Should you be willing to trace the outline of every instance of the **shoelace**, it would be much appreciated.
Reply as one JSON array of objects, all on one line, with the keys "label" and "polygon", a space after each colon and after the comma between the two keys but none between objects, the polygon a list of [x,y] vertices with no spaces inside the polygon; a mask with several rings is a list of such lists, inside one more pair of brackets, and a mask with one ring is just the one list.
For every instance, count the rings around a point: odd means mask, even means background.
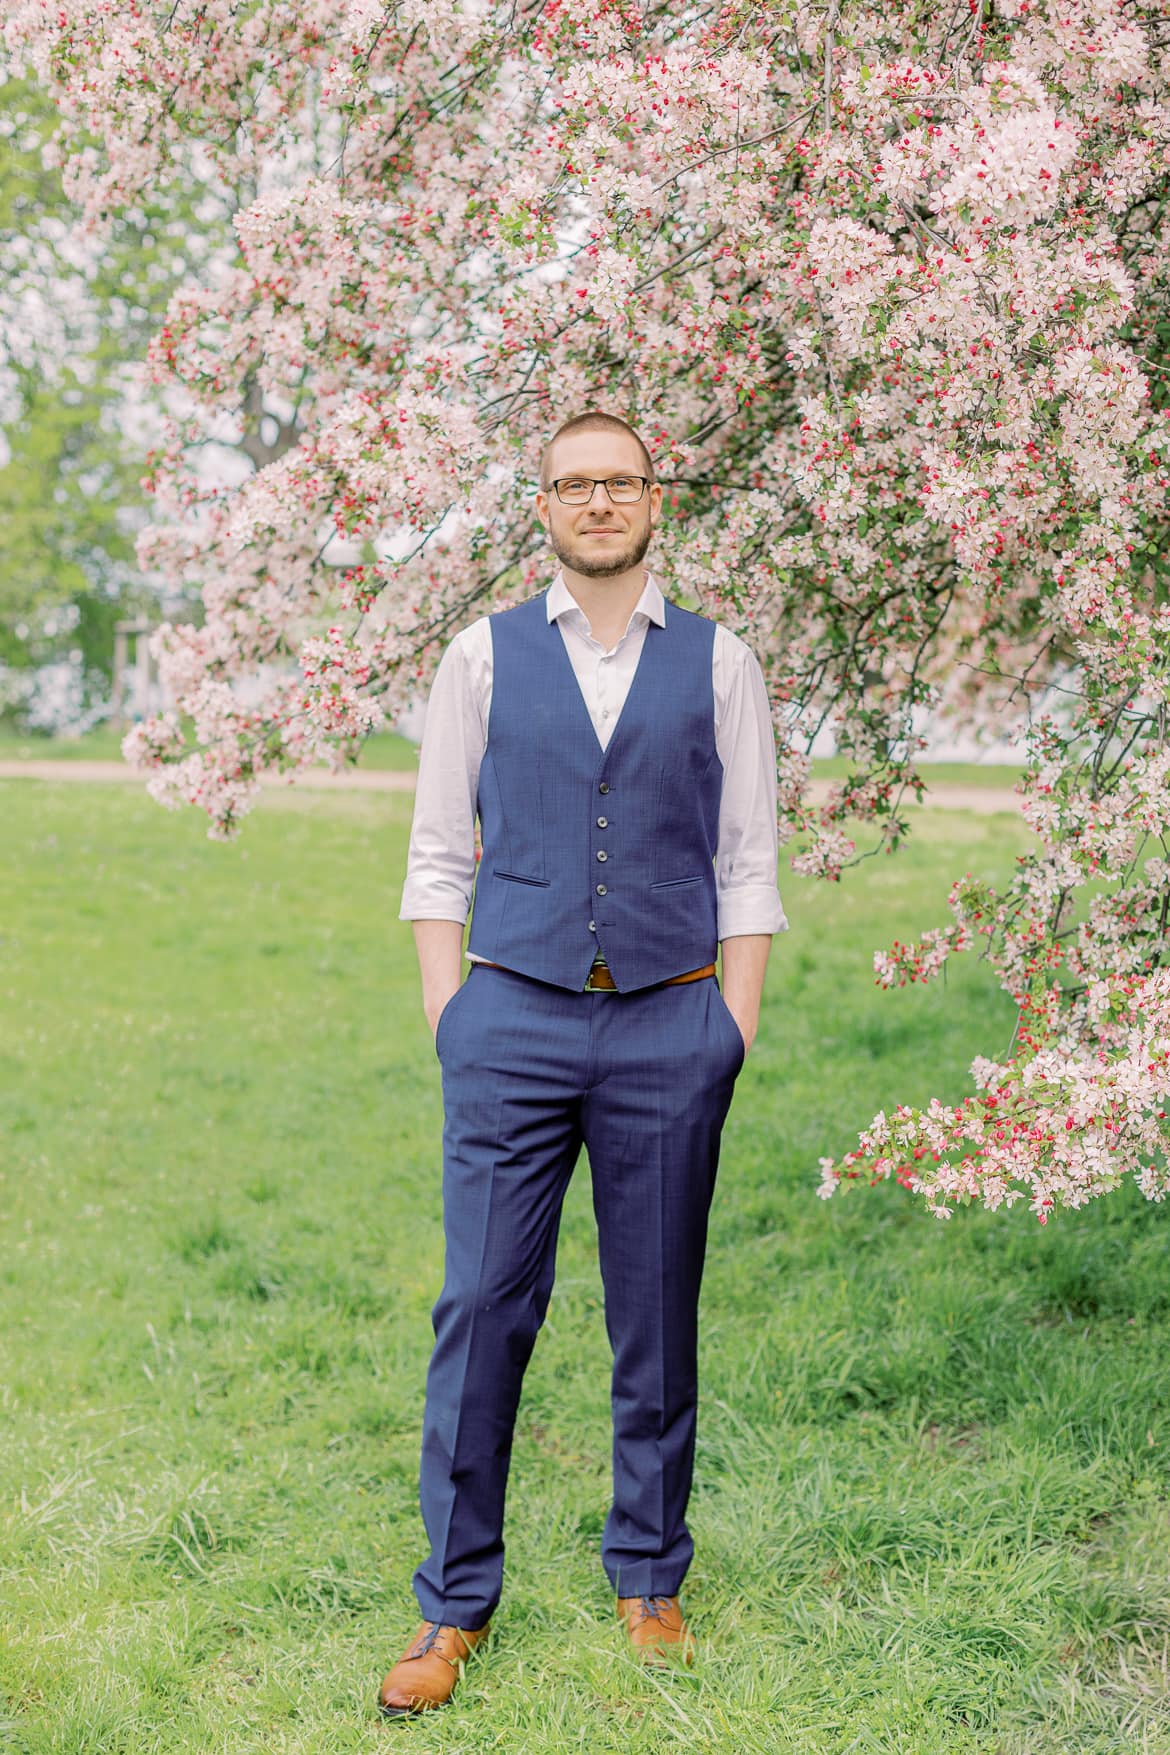
[{"label": "shoelace", "polygon": [[671,1598],[664,1596],[642,1596],[638,1599],[647,1618],[661,1621],[665,1619],[663,1609],[672,1610],[674,1605]]},{"label": "shoelace", "polygon": [[425,1655],[430,1651],[442,1629],[442,1624],[435,1623],[430,1625],[430,1630],[408,1654],[409,1658],[414,1659]]}]

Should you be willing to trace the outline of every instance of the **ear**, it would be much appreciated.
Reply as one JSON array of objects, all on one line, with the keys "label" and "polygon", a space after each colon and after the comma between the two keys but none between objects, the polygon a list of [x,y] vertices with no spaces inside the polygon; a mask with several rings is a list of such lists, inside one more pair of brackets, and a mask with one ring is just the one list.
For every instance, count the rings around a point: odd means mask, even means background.
[{"label": "ear", "polygon": [[663,496],[663,489],[660,483],[655,482],[648,488],[650,524],[652,528],[656,526],[659,520]]},{"label": "ear", "polygon": [[538,518],[547,532],[550,526],[549,513],[549,493],[542,488],[537,490],[534,496],[534,503]]}]

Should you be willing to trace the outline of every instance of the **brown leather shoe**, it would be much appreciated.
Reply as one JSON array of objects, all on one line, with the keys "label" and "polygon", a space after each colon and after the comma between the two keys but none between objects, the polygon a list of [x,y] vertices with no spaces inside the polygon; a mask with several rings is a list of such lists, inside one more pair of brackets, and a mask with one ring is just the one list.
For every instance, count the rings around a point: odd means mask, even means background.
[{"label": "brown leather shoe", "polygon": [[642,1660],[651,1665],[661,1665],[680,1655],[688,1665],[694,1661],[695,1642],[683,1617],[677,1596],[636,1596],[617,1599],[617,1614],[625,1623],[632,1647]]},{"label": "brown leather shoe", "polygon": [[474,1631],[424,1620],[410,1645],[382,1682],[379,1695],[379,1709],[387,1717],[407,1716],[440,1707],[448,1702],[462,1673],[464,1664],[474,1649],[487,1635],[491,1623]]}]

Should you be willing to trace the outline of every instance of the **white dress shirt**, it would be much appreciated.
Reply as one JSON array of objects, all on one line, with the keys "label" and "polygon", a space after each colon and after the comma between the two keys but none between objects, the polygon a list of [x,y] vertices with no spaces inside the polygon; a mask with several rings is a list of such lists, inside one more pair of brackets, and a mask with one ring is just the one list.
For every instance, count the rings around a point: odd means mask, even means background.
[{"label": "white dress shirt", "polygon": [[[484,615],[453,637],[438,665],[425,711],[407,871],[398,918],[468,920],[475,875],[475,822],[479,770],[487,740],[493,673],[493,650],[489,617]],[[724,770],[714,866],[717,895],[717,937],[774,933],[789,928],[777,887],[778,834],[776,753],[769,704],[760,664],[746,643],[717,622],[712,657],[715,744]],[[590,623],[558,572],[547,593],[547,620],[556,621],[600,744],[606,748],[633,680],[650,620],[665,626],[664,596],[650,573],[622,638],[608,651],[592,635]]]}]

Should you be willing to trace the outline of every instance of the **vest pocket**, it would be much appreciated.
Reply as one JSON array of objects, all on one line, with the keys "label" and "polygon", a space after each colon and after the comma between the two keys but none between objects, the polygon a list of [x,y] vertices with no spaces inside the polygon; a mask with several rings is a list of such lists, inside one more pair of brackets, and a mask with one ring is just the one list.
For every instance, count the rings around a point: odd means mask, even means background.
[{"label": "vest pocket", "polygon": [[542,887],[549,887],[551,880],[504,871],[494,867],[492,875],[503,880]]},{"label": "vest pocket", "polygon": [[704,875],[700,873],[689,876],[655,882],[648,887],[653,890],[659,890],[667,888],[672,888],[701,883]]}]

